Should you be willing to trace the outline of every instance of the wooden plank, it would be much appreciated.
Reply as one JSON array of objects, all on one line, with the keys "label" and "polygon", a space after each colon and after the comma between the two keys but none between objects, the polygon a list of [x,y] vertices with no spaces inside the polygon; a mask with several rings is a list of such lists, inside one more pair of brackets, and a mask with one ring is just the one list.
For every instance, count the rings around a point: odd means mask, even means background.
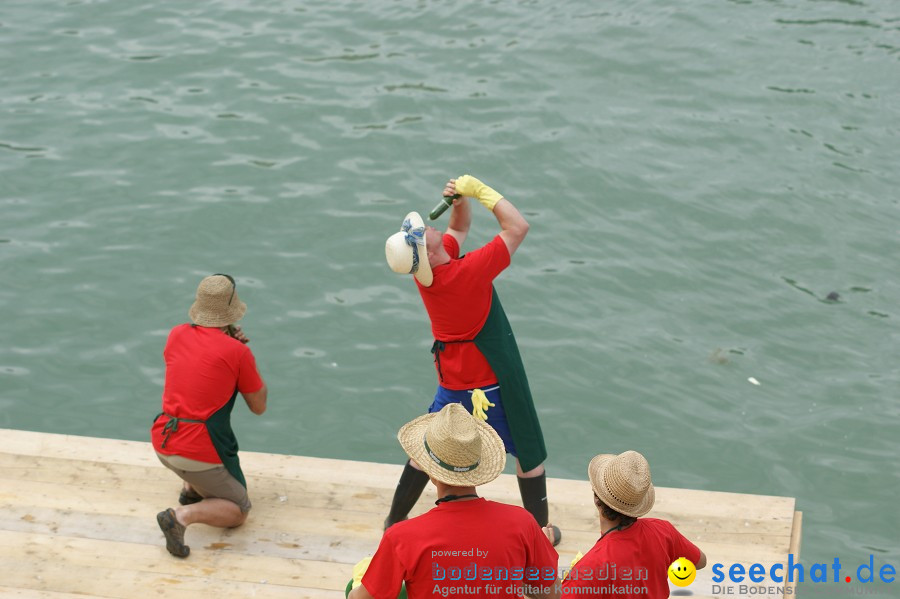
[{"label": "wooden plank", "polygon": [[[338,510],[327,510],[286,505],[262,504],[253,509],[247,523],[238,529],[222,529],[198,525],[188,527],[185,541],[197,551],[210,546],[245,554],[270,554],[273,542],[296,547],[294,557],[312,556],[351,565],[375,549],[380,538],[382,518],[367,514]],[[51,532],[60,532],[62,518],[79,520],[92,539],[119,534],[110,528],[113,522],[120,528],[138,534],[137,541],[160,546],[162,538],[154,516],[162,507],[151,498],[123,495],[115,490],[93,497],[56,493],[53,486],[45,483],[21,482],[17,492],[22,493],[9,500],[9,493],[0,494],[0,520],[18,516],[20,524],[7,521],[6,526],[25,531],[37,525]],[[97,533],[88,532],[96,527]],[[41,519],[50,516],[52,520]]]},{"label": "wooden plank", "polygon": [[[4,487],[4,479],[11,481],[28,481],[61,484],[75,488],[84,493],[101,492],[113,488],[143,496],[157,495],[170,502],[177,498],[182,483],[175,474],[160,466],[135,466],[19,455],[0,453],[0,493]],[[350,484],[321,483],[314,485],[301,481],[255,476],[248,476],[248,485],[252,502],[291,502],[310,507],[345,509],[381,514],[383,521],[394,490]],[[423,511],[433,506],[435,493],[431,487],[423,494],[422,503]]]},{"label": "wooden plank", "polygon": [[350,576],[347,565],[327,562],[246,555],[227,552],[207,551],[186,560],[171,558],[162,546],[41,534],[0,531],[0,561],[13,560],[24,556],[43,561],[48,561],[71,572],[82,572],[100,566],[117,570],[153,574],[163,573],[184,576],[209,576],[215,573],[217,580],[250,583],[295,586],[311,589],[342,590]]},{"label": "wooden plank", "polygon": [[[245,473],[250,476],[267,476],[320,483],[345,484],[349,481],[366,486],[394,489],[403,465],[386,464],[249,452],[241,452]],[[0,438],[4,438],[3,451],[23,455],[35,455],[119,464],[154,466],[159,463],[148,443],[0,429]],[[769,517],[793,517],[794,498],[740,494],[657,487],[657,504],[654,509],[660,512],[667,511],[669,502],[681,513],[718,516],[741,518],[749,509],[761,519]],[[568,503],[588,502],[591,493],[588,482],[552,478],[551,502]],[[505,493],[518,497],[515,475],[503,475],[496,481],[485,486],[501,500]]]},{"label": "wooden plank", "polygon": [[[246,525],[230,531],[199,525],[189,527],[186,540],[192,547],[191,557],[181,561],[168,555],[154,518],[157,511],[175,504],[181,481],[160,464],[148,443],[57,435],[0,429],[0,583],[0,595],[39,599],[70,599],[77,597],[144,597],[150,589],[158,597],[216,596],[220,599],[249,596],[339,597],[354,562],[374,551],[380,538],[382,522],[401,471],[401,464],[382,464],[244,452],[242,458],[254,507]],[[723,563],[785,563],[788,551],[799,557],[802,516],[791,498],[664,488],[657,488],[657,503],[649,516],[668,519],[714,560]],[[597,540],[598,519],[587,480],[548,479],[551,520],[563,529],[563,543],[558,547],[561,566],[566,566],[577,551],[586,552]],[[521,504],[515,475],[505,475],[478,491],[489,499]],[[696,598],[711,597],[711,570],[701,570],[691,590]],[[412,515],[431,509],[435,493],[430,485]],[[71,570],[84,573],[72,581]]]},{"label": "wooden plank", "polygon": [[[181,484],[174,475],[160,466],[149,467],[91,463],[86,461],[0,454],[0,473],[15,480],[57,482],[76,487],[106,491],[109,487],[138,494],[142,497],[157,497],[159,506],[169,505]],[[302,481],[256,476],[249,476],[251,499],[274,500],[316,507],[374,513],[383,518],[393,491],[372,487],[344,484],[322,483],[312,486]],[[753,535],[790,535],[793,511],[783,510],[781,516],[744,518],[739,521],[732,518],[707,514],[695,520],[676,512],[671,513],[656,509],[650,515],[668,519],[687,534],[709,539],[731,533],[746,539]],[[589,531],[597,528],[596,511],[592,504],[575,505],[559,503],[552,506],[551,513],[554,522],[564,521],[568,528]],[[515,504],[519,503],[518,493],[490,493],[500,488],[488,486],[482,493],[493,499],[505,500]],[[414,513],[420,513],[430,508],[434,498],[433,488],[428,488]]]},{"label": "wooden plank", "polygon": [[[314,535],[306,531],[294,532],[258,529],[246,524],[241,528],[228,530],[200,525],[190,526],[185,539],[192,548],[192,558],[206,551],[212,551],[340,563],[348,568],[366,555],[371,555],[377,545],[377,539],[351,539],[331,533]],[[163,548],[163,536],[155,525],[155,518],[142,516],[89,515],[70,510],[56,510],[17,506],[0,510],[0,530],[145,544]]]},{"label": "wooden plank", "polygon": [[143,599],[150,595],[160,597],[180,599],[195,599],[199,597],[264,597],[268,599],[329,598],[336,599],[343,598],[343,590],[306,589],[298,586],[287,586],[264,583],[251,583],[219,580],[217,570],[208,575],[188,576],[163,572],[155,573],[116,569],[100,565],[92,566],[88,572],[73,573],[49,561],[15,557],[4,560],[4,581],[6,585],[29,590],[68,593],[118,599]]},{"label": "wooden plank", "polygon": [[[375,493],[362,496],[345,494],[341,498],[340,489],[331,489],[327,497],[305,494],[297,488],[279,487],[280,501],[258,501],[244,530],[260,531],[266,529],[326,536],[336,530],[350,537],[378,540],[383,515],[387,503],[379,504]],[[122,484],[116,484],[85,488],[74,494],[61,483],[20,480],[11,481],[0,478],[0,504],[6,509],[19,505],[58,510],[75,510],[86,516],[92,515],[123,516],[143,514],[147,522],[161,509],[175,504],[175,489],[164,490],[162,485],[141,486],[138,490]],[[765,521],[754,526],[734,526],[735,522],[724,520],[707,520],[703,525],[695,523],[681,526],[682,532],[700,544],[729,542],[747,545],[762,544],[786,551],[790,536],[782,527],[771,528]],[[566,541],[578,538],[592,545],[596,539],[597,519],[585,516],[557,519],[564,529]],[[360,510],[360,504],[369,504],[368,510]],[[389,501],[386,496],[379,499]],[[300,500],[294,493],[300,493]]]},{"label": "wooden plank", "polygon": [[45,591],[30,589],[14,588],[7,586],[0,585],[0,597],[7,599],[96,599],[100,597],[99,595],[72,594],[63,592]]},{"label": "wooden plank", "polygon": [[[680,528],[689,522],[695,525],[710,522],[709,530],[722,531],[728,523],[736,523],[749,529],[789,533],[793,517],[793,500],[789,498],[763,498],[724,493],[712,495],[708,492],[660,488],[656,505],[649,516],[667,519]],[[294,470],[303,474],[303,478],[278,476],[263,474],[247,474],[251,493],[260,487],[264,493],[278,493],[279,498],[285,496],[281,489],[293,488],[295,492],[302,491],[307,499],[321,488],[336,493],[328,496],[328,501],[335,501],[335,496],[346,497],[347,486],[359,487],[360,491],[352,495],[355,511],[385,512],[386,499],[393,493],[393,487],[386,487],[382,481],[374,486],[367,486],[352,475],[353,468],[368,469],[371,464],[349,462],[343,469],[345,473],[332,482],[323,481],[310,474],[308,458],[295,458]],[[97,468],[96,464],[82,460],[67,460],[70,464],[32,457],[33,464],[29,464],[27,457],[0,454],[0,459],[10,468],[2,468],[16,476],[39,478],[32,471],[45,471],[40,466],[59,470],[59,478],[73,483],[82,481],[87,476],[101,477],[90,484],[113,482],[124,487],[133,479],[143,482],[152,481],[178,480],[159,464],[141,467],[142,475],[125,478],[121,475],[129,468],[116,464],[105,464],[103,468]],[[595,509],[589,500],[591,493],[588,482],[550,479],[551,518],[582,522],[589,528]],[[483,487],[480,493],[492,499],[520,505],[518,488],[514,475],[503,475],[499,480]],[[578,502],[566,502],[561,498],[558,489],[575,484],[581,491]],[[423,512],[433,502],[433,488],[429,486],[420,504]],[[305,483],[299,486],[288,486],[291,481]],[[48,471],[41,480],[53,479]],[[23,467],[27,471],[17,476]]]},{"label": "wooden plank", "polygon": [[[801,547],[802,523],[802,512],[796,511],[794,515],[794,519],[789,546],[788,553],[794,555],[797,562],[799,558]],[[794,597],[797,593],[797,581],[789,581],[787,584],[791,591],[785,590],[784,597]]]}]

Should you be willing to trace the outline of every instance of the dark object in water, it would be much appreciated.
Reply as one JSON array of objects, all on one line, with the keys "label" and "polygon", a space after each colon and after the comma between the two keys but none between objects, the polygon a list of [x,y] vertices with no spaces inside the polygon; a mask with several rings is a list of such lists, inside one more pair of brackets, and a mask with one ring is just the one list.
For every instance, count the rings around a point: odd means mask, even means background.
[{"label": "dark object in water", "polygon": [[840,299],[840,295],[837,292],[833,291],[826,296],[827,301],[837,301]]}]

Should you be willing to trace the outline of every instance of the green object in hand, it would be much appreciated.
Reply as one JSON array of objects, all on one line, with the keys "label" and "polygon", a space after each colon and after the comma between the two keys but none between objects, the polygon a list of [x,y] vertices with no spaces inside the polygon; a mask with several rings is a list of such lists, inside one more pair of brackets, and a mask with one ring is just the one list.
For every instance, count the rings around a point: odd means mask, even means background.
[{"label": "green object in hand", "polygon": [[460,194],[455,194],[451,196],[444,196],[439,204],[430,212],[429,217],[430,220],[435,220],[441,216],[448,208],[452,206],[454,200],[460,197]]}]

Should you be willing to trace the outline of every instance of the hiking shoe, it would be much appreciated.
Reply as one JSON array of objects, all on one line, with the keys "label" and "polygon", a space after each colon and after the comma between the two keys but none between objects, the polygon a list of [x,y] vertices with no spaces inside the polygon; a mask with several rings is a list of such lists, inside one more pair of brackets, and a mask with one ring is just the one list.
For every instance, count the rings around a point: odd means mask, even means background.
[{"label": "hiking shoe", "polygon": [[203,500],[203,496],[200,495],[195,492],[191,491],[187,491],[183,489],[180,494],[178,500],[180,505],[188,505],[192,504],[197,503]]},{"label": "hiking shoe", "polygon": [[178,522],[174,510],[170,508],[157,514],[157,522],[166,539],[166,547],[169,553],[176,557],[183,558],[188,556],[190,552],[190,547],[184,544],[184,534],[186,527]]}]

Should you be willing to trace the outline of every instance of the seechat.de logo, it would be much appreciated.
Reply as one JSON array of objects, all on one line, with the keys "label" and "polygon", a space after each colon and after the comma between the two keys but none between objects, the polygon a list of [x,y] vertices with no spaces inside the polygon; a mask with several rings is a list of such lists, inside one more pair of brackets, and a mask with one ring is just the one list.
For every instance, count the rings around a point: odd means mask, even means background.
[{"label": "seechat.de logo", "polygon": [[[842,566],[839,558],[835,557],[832,564],[818,563],[812,564],[808,569],[801,563],[794,561],[794,555],[789,553],[787,564],[775,563],[767,569],[763,564],[755,563],[747,567],[739,563],[734,563],[727,567],[720,563],[712,564],[712,582],[717,583],[727,582],[738,583],[745,582],[762,583],[771,581],[777,583],[792,582],[806,582],[808,571],[808,581],[814,583],[842,582],[847,583],[853,582],[868,583],[877,579],[884,583],[893,583],[896,576],[896,568],[892,564],[886,563],[876,567],[874,555],[870,555],[868,561],[851,568],[846,572],[841,574]],[[855,579],[850,573],[855,573]]]}]

